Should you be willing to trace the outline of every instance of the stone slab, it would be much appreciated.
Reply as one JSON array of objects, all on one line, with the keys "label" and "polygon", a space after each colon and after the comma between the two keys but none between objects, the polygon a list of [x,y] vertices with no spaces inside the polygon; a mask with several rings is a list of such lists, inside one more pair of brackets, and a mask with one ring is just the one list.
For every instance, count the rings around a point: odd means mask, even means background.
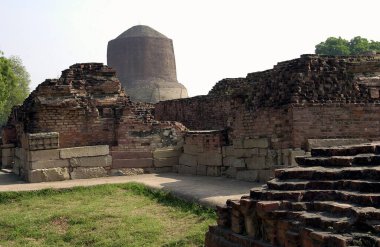
[{"label": "stone slab", "polygon": [[112,162],[112,167],[113,169],[118,168],[144,168],[153,167],[153,159],[151,158],[144,158],[140,159],[114,159]]},{"label": "stone slab", "polygon": [[60,159],[58,160],[41,160],[29,162],[29,169],[33,170],[38,169],[45,169],[63,167],[69,167],[69,160],[65,159],[65,160]]},{"label": "stone slab", "polygon": [[198,163],[197,160],[197,156],[189,154],[183,153],[179,158],[179,164],[181,165],[192,166],[196,167]]},{"label": "stone slab", "polygon": [[171,166],[167,167],[158,167],[148,168],[144,168],[144,171],[148,173],[166,173],[171,172],[173,171],[173,167]]},{"label": "stone slab", "polygon": [[213,166],[221,166],[223,165],[222,158],[222,154],[215,152],[206,152],[202,154],[197,156],[197,158],[198,164],[202,165]]},{"label": "stone slab", "polygon": [[203,153],[204,151],[203,145],[188,144],[184,144],[183,149],[184,147],[184,153],[187,154],[194,154],[196,155],[200,153]]},{"label": "stone slab", "polygon": [[179,165],[178,168],[178,173],[182,174],[195,175],[196,175],[196,173],[197,167],[195,166]]},{"label": "stone slab", "polygon": [[228,156],[228,157],[223,158],[223,165],[225,166],[239,168],[244,168],[246,167],[245,160],[242,158],[237,158],[232,156]]},{"label": "stone slab", "polygon": [[101,156],[83,157],[73,158],[69,159],[71,168],[72,167],[104,167],[111,166],[112,162],[112,156],[110,155],[105,155]]},{"label": "stone slab", "polygon": [[181,155],[182,151],[183,150],[175,149],[158,149],[153,152],[153,158],[156,159],[162,158],[179,157]]},{"label": "stone slab", "polygon": [[108,175],[106,169],[105,171],[104,167],[77,167],[76,169],[75,167],[71,173],[70,171],[71,179],[84,179],[93,178],[104,177]]},{"label": "stone slab", "polygon": [[196,171],[196,175],[203,176],[207,176],[207,166],[203,165],[197,165]]},{"label": "stone slab", "polygon": [[146,158],[151,158],[153,157],[152,152],[139,152],[121,151],[111,151],[110,153],[113,159],[129,159]]},{"label": "stone slab", "polygon": [[251,170],[263,169],[266,168],[266,157],[262,156],[252,156],[254,157],[245,159],[247,166],[248,169]]},{"label": "stone slab", "polygon": [[215,176],[213,177],[221,176],[221,167],[219,166],[207,166],[207,176]]},{"label": "stone slab", "polygon": [[28,173],[27,177],[27,181],[31,183],[45,182],[66,180],[70,179],[70,176],[67,168],[53,168],[49,169],[45,169],[29,170]]},{"label": "stone slab", "polygon": [[8,168],[12,168],[14,161],[13,157],[11,156],[2,156],[1,158],[2,162],[2,166],[1,166],[3,169]]},{"label": "stone slab", "polygon": [[15,148],[1,148],[2,157],[7,156],[5,157],[9,156],[13,156],[15,153]]},{"label": "stone slab", "polygon": [[233,144],[233,148],[235,149],[239,149],[244,148],[244,139],[234,139],[232,140]]},{"label": "stone slab", "polygon": [[170,166],[179,165],[179,158],[178,156],[176,157],[160,158],[154,159],[154,167],[166,167]]},{"label": "stone slab", "polygon": [[52,149],[48,150],[43,150],[29,151],[27,155],[28,156],[28,160],[29,162],[33,161],[48,160],[56,160],[60,159],[59,155],[60,153],[59,149]]},{"label": "stone slab", "polygon": [[105,155],[109,155],[109,146],[107,145],[98,145],[96,146],[88,146],[80,147],[68,148],[60,149],[60,158],[64,158],[62,159],[68,158],[85,157],[98,156]]},{"label": "stone slab", "polygon": [[307,151],[311,151],[312,148],[327,147],[339,146],[346,145],[352,145],[366,143],[371,142],[367,139],[357,138],[341,138],[337,139],[307,139],[306,147]]},{"label": "stone slab", "polygon": [[243,143],[243,147],[246,148],[268,148],[269,146],[269,142],[268,138],[255,138],[253,139],[244,139]]}]

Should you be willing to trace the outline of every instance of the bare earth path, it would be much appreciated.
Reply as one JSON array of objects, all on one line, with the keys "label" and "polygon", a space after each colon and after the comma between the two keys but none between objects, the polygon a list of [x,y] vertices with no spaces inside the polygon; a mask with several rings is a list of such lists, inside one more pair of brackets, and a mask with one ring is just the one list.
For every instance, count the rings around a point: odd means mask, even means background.
[{"label": "bare earth path", "polygon": [[147,174],[131,176],[105,177],[101,178],[87,179],[70,180],[54,182],[36,183],[25,183],[17,180],[17,177],[12,174],[7,174],[0,171],[0,191],[24,191],[37,190],[49,188],[69,188],[77,186],[90,186],[104,184],[112,184],[132,182],[136,182],[141,183],[151,188],[168,190],[175,195],[186,200],[194,201],[206,206],[224,205],[227,199],[240,199],[241,196],[248,194],[250,189],[256,187],[261,186],[261,184],[220,177],[190,176],[179,175],[174,173],[156,174]]}]

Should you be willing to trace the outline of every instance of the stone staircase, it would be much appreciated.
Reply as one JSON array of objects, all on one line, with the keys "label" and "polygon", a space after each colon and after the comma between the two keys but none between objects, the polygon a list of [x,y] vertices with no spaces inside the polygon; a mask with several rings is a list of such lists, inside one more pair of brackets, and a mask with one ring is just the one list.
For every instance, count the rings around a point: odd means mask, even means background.
[{"label": "stone staircase", "polygon": [[300,247],[352,247],[357,246],[380,247],[380,143],[370,143],[357,145],[323,148],[315,148],[311,150],[312,157],[296,157],[298,167],[279,169],[275,171],[275,178],[259,189],[252,189],[249,195],[243,197],[239,200],[229,200],[224,207],[217,207],[217,226],[211,226],[206,235],[206,247],[241,246],[264,247],[269,246]]}]

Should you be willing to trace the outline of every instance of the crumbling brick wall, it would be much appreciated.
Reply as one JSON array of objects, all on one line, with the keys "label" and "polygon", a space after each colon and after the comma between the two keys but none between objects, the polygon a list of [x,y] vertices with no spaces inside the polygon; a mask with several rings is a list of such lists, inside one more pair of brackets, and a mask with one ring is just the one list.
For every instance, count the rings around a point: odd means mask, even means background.
[{"label": "crumbling brick wall", "polygon": [[[156,170],[156,163],[163,169],[161,157],[170,158],[172,162],[163,168],[167,170],[171,169],[175,160],[179,155],[178,151],[173,149],[181,149],[183,132],[187,129],[179,123],[167,121],[163,122],[155,120],[152,114],[154,105],[131,102],[122,88],[114,70],[99,63],[87,63],[85,64],[76,64],[63,71],[61,78],[47,80],[38,86],[24,102],[22,106],[16,107],[13,111],[8,121],[6,131],[3,131],[4,140],[15,145],[20,149],[28,150],[29,146],[22,141],[30,134],[46,133],[53,132],[59,133],[59,145],[55,149],[64,148],[85,147],[92,148],[101,145],[109,147],[111,156],[115,156],[112,161],[108,161],[101,166],[102,174],[112,173],[114,169],[133,168],[151,168]],[[27,170],[19,173],[28,175],[29,165],[18,164],[17,166]],[[46,174],[53,171],[41,171],[37,169],[33,174]],[[34,180],[50,179],[46,175]],[[157,153],[160,158],[153,159],[153,152]],[[62,162],[58,158],[55,163]]]},{"label": "crumbling brick wall", "polygon": [[[195,130],[218,129],[228,129],[230,138],[247,138],[266,137],[277,141],[277,146],[283,148],[298,148],[304,146],[308,138],[363,137],[375,139],[380,137],[376,128],[370,127],[363,132],[359,130],[380,120],[376,110],[379,102],[380,76],[380,57],[372,56],[339,57],[311,55],[302,55],[300,58],[279,63],[270,70],[248,74],[246,78],[229,79],[218,82],[207,96],[161,102],[156,105],[155,116],[161,120],[179,120],[187,127]],[[346,121],[345,128],[339,127],[345,116],[349,116],[353,121]]]}]

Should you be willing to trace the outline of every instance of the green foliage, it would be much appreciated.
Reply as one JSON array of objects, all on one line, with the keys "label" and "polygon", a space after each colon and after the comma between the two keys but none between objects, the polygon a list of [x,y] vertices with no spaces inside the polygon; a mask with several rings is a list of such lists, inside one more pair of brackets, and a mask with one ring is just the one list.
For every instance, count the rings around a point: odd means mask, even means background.
[{"label": "green foliage", "polygon": [[24,99],[28,96],[29,92],[30,77],[28,73],[22,63],[21,59],[15,56],[13,56],[6,58],[0,50],[0,125],[4,124],[7,120],[13,106],[17,105],[22,103]]},{"label": "green foliage", "polygon": [[358,55],[362,54],[366,52],[375,51],[380,52],[380,42],[371,40],[370,42],[365,38],[358,36],[353,38],[349,41],[340,37],[338,38],[334,37],[330,37],[325,40],[327,41],[322,42],[315,46],[315,53],[323,55]]}]

